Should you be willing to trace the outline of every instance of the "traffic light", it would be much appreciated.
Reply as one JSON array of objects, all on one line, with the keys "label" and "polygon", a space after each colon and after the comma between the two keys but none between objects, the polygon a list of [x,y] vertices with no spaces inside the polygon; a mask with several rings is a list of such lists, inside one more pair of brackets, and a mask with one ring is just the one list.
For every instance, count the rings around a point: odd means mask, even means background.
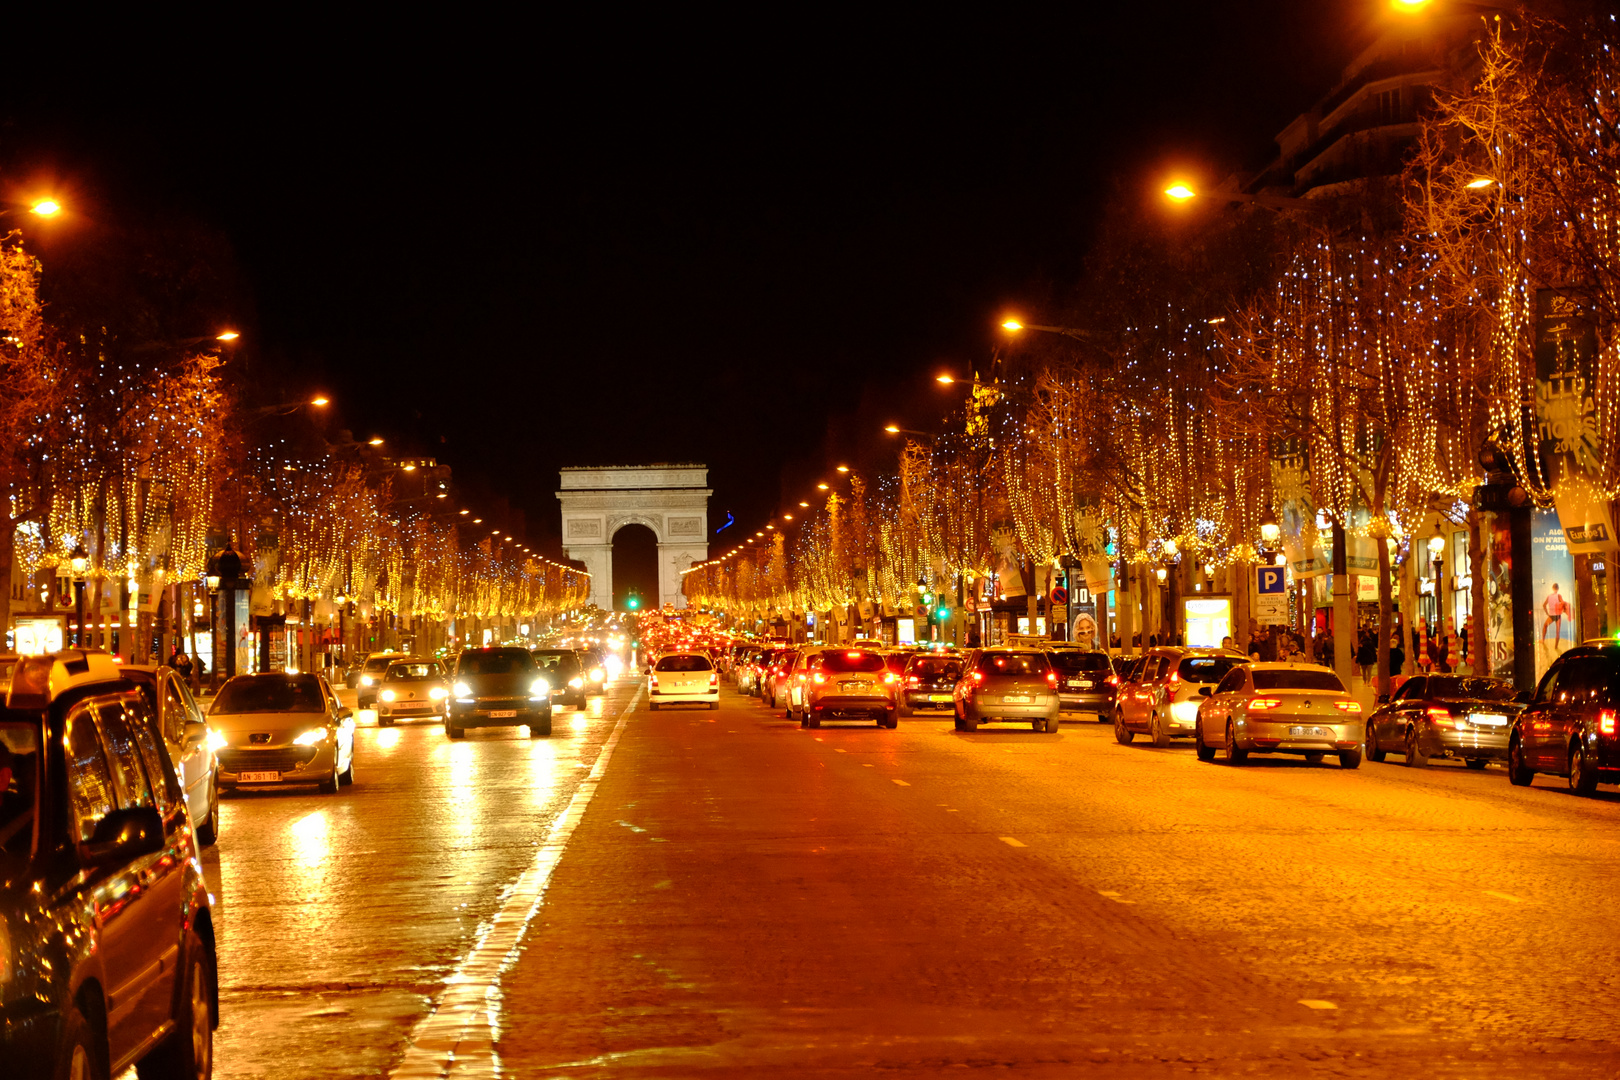
[{"label": "traffic light", "polygon": [[639,610],[640,604],[640,597],[631,593],[627,598],[626,602],[628,610],[633,611]]},{"label": "traffic light", "polygon": [[933,615],[934,619],[939,622],[945,622],[950,618],[951,612],[947,605],[941,604],[934,610]]}]

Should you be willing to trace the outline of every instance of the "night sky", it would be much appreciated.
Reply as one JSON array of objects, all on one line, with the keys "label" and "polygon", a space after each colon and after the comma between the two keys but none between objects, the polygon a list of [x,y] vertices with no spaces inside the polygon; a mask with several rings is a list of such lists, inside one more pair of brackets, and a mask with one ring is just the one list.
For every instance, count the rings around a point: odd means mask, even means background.
[{"label": "night sky", "polygon": [[115,221],[184,222],[218,239],[218,297],[199,307],[199,321],[228,320],[244,333],[241,363],[262,383],[331,393],[342,426],[447,460],[473,499],[505,495],[528,515],[530,538],[556,537],[558,466],[696,460],[710,465],[712,526],[734,513],[750,531],[843,459],[881,467],[893,447],[882,424],[935,425],[947,400],[930,375],[988,359],[1004,311],[1034,317],[1076,277],[1109,190],[1157,182],[1175,164],[1216,176],[1267,160],[1275,131],[1329,88],[1386,6],[1377,0],[1294,2],[1084,4],[1060,18],[1038,8],[885,16],[775,11],[710,22],[689,10],[505,22],[442,15],[422,22],[109,28],[65,54],[22,57],[0,92],[0,183],[11,200],[51,186],[77,214],[34,245],[47,261],[76,259]]}]

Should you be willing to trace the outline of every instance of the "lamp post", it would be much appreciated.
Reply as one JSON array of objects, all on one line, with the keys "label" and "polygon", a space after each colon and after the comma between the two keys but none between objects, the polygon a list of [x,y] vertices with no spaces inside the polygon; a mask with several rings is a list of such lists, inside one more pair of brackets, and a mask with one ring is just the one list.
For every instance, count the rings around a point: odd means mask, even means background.
[{"label": "lamp post", "polygon": [[72,571],[75,596],[75,646],[84,649],[83,615],[83,595],[89,563],[88,554],[81,541],[75,547],[70,556],[70,563]]},{"label": "lamp post", "polygon": [[225,547],[209,561],[207,579],[211,598],[224,592],[224,634],[216,634],[215,663],[210,685],[217,686],[220,680],[222,659],[224,678],[228,679],[237,675],[235,646],[236,628],[234,593],[239,588],[243,565],[242,559],[233,549],[231,542],[227,541]]}]

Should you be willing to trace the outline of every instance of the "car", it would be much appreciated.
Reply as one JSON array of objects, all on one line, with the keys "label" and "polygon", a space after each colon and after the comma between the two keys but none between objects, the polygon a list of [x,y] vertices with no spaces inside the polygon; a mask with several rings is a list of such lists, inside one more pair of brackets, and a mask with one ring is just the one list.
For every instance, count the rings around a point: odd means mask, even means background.
[{"label": "car", "polygon": [[1407,679],[1391,699],[1368,716],[1364,738],[1366,757],[1375,762],[1383,762],[1389,752],[1403,753],[1406,765],[1421,768],[1433,757],[1460,759],[1470,768],[1482,769],[1491,761],[1506,761],[1512,723],[1523,708],[1511,683],[1500,679],[1454,675],[1420,675]]},{"label": "car", "polygon": [[584,671],[586,695],[596,696],[604,693],[607,680],[609,678],[607,657],[603,649],[598,646],[592,645],[579,651],[581,663]]},{"label": "car", "polygon": [[930,652],[910,654],[900,675],[901,693],[900,714],[904,717],[914,716],[918,710],[945,712],[953,712],[953,692],[963,672],[963,657],[957,653]]},{"label": "car", "polygon": [[342,706],[323,676],[305,673],[268,672],[238,675],[226,681],[214,699],[209,714],[210,739],[219,762],[221,787],[232,790],[279,784],[316,784],[323,793],[333,794],[354,781],[354,712]]},{"label": "car", "polygon": [[1540,681],[1533,696],[1515,720],[1510,733],[1507,767],[1511,783],[1527,787],[1538,772],[1564,777],[1571,792],[1591,796],[1599,783],[1620,783],[1620,734],[1617,730],[1617,716],[1620,712],[1620,643],[1609,641],[1599,644],[1584,644],[1570,649],[1556,659]]},{"label": "car", "polygon": [[797,657],[797,650],[792,648],[783,648],[775,653],[769,666],[764,672],[761,696],[770,708],[786,707],[788,685],[793,665]]},{"label": "car", "polygon": [[458,657],[453,675],[449,710],[445,714],[444,728],[447,738],[461,739],[469,727],[526,726],[531,738],[550,736],[552,727],[551,685],[529,651],[521,647],[486,647],[463,650]]},{"label": "car", "polygon": [[1112,720],[1116,687],[1119,682],[1109,655],[1101,650],[1055,648],[1048,651],[1049,661],[1057,672],[1060,710],[1092,714],[1100,723]]},{"label": "car", "polygon": [[964,668],[963,676],[953,691],[953,704],[957,731],[976,731],[981,724],[991,722],[1030,723],[1036,731],[1056,733],[1059,728],[1058,676],[1044,651],[1030,648],[994,647],[979,650]]},{"label": "car", "polygon": [[547,678],[550,685],[553,705],[566,705],[581,709],[586,708],[588,701],[585,672],[580,656],[576,650],[564,648],[533,649],[532,655],[542,674]]},{"label": "car", "polygon": [[355,689],[359,687],[364,665],[364,658],[356,658],[345,667],[343,673],[343,682],[347,689]]},{"label": "car", "polygon": [[184,679],[172,668],[149,665],[121,665],[124,676],[144,692],[149,703],[156,711],[159,728],[176,771],[201,845],[210,846],[217,842],[219,827],[219,766],[202,713]]},{"label": "car", "polygon": [[401,719],[442,717],[448,707],[449,687],[443,666],[438,661],[423,658],[395,659],[390,663],[377,686],[376,699],[377,723],[381,726],[391,726]]},{"label": "car", "polygon": [[105,652],[69,650],[19,659],[0,700],[0,985],[0,1049],[9,1079],[38,1080],[118,1076],[134,1064],[142,1077],[207,1077],[211,1070],[218,1004],[214,916],[198,856],[198,839],[150,700]]},{"label": "car", "polygon": [[1193,738],[1202,699],[1236,666],[1248,662],[1246,655],[1216,648],[1171,646],[1150,648],[1142,665],[1130,682],[1122,682],[1116,693],[1113,716],[1116,740],[1125,745],[1132,742],[1136,734],[1148,734],[1155,747],[1167,747],[1173,738]]},{"label": "car", "polygon": [[1361,705],[1353,699],[1335,671],[1318,665],[1276,662],[1242,663],[1232,667],[1200,704],[1194,734],[1197,757],[1210,762],[1224,749],[1228,764],[1243,765],[1252,753],[1301,755],[1311,764],[1321,763],[1330,752],[1337,755],[1341,767],[1353,770],[1361,765],[1364,730]]},{"label": "car", "polygon": [[673,652],[659,658],[648,677],[649,711],[655,711],[668,706],[680,704],[702,704],[713,710],[719,708],[719,682],[718,673],[711,658],[704,652]]},{"label": "car", "polygon": [[387,651],[369,654],[361,666],[357,689],[357,707],[363,709],[372,708],[375,704],[379,685],[389,666],[395,660],[411,658],[394,651]]},{"label": "car", "polygon": [[798,716],[802,727],[819,728],[823,720],[846,719],[873,719],[879,727],[894,729],[898,724],[898,678],[888,668],[881,653],[870,648],[823,647],[801,653],[803,664],[795,662],[790,701],[797,704],[797,710],[790,708],[790,716]]}]

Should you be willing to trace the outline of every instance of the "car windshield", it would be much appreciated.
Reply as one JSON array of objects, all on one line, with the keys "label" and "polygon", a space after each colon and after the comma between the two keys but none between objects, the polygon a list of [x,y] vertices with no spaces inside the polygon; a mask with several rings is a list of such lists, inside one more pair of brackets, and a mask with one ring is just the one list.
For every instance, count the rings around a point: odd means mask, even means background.
[{"label": "car windshield", "polygon": [[40,760],[40,723],[37,717],[0,712],[0,867],[19,865],[27,861],[33,850],[37,830]]},{"label": "car windshield", "polygon": [[1500,701],[1512,701],[1516,693],[1513,685],[1501,680],[1452,676],[1431,676],[1428,681],[1427,697],[1438,699],[1458,699]]},{"label": "car windshield", "polygon": [[701,654],[674,654],[662,658],[658,661],[655,670],[665,672],[688,672],[707,671],[712,669],[712,663],[707,655]]},{"label": "car windshield", "polygon": [[1112,666],[1108,654],[1076,651],[1059,651],[1051,654],[1051,665],[1066,674],[1102,672],[1112,673]]},{"label": "car windshield", "polygon": [[211,709],[211,715],[245,713],[298,712],[318,713],[324,711],[325,703],[317,680],[314,676],[255,675],[231,679],[221,690]]},{"label": "car windshield", "polygon": [[828,650],[822,653],[824,670],[831,673],[875,673],[884,671],[886,666],[882,655],[866,650]]},{"label": "car windshield", "polygon": [[1343,692],[1345,688],[1335,673],[1325,670],[1300,670],[1273,669],[1269,670],[1254,670],[1252,676],[1256,691],[1273,690],[1314,690]]},{"label": "car windshield", "polygon": [[385,671],[393,661],[393,657],[383,657],[381,658],[373,658],[366,661],[363,668],[364,672],[373,674]]},{"label": "car windshield", "polygon": [[441,676],[438,664],[429,662],[421,663],[395,663],[389,667],[386,677],[386,681],[400,681],[433,678],[437,678]]},{"label": "car windshield", "polygon": [[979,657],[978,670],[986,675],[1044,675],[1049,669],[1045,655],[1038,653],[985,653]]},{"label": "car windshield", "polygon": [[457,675],[501,675],[522,674],[533,669],[533,659],[526,649],[504,649],[464,653],[459,659]]},{"label": "car windshield", "polygon": [[573,673],[579,671],[579,663],[576,655],[571,652],[536,652],[533,657],[543,672]]},{"label": "car windshield", "polygon": [[1246,662],[1243,658],[1222,656],[1191,656],[1183,659],[1178,668],[1178,675],[1182,681],[1194,683],[1219,683],[1232,668]]},{"label": "car windshield", "polygon": [[940,678],[959,679],[961,675],[961,658],[929,657],[919,657],[913,663],[910,672],[922,678],[936,679]]}]

